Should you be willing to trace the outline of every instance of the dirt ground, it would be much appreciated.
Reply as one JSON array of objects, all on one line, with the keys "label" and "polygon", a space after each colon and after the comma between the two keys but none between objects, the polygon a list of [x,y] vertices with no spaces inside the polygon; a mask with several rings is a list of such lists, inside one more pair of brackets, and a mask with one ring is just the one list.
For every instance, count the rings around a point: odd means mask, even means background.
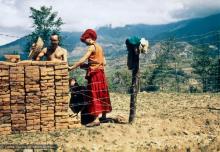
[{"label": "dirt ground", "polygon": [[[220,94],[192,94],[160,93],[140,93],[138,96],[136,120],[134,124],[104,123],[97,127],[89,128],[82,126],[78,128],[47,133],[28,133],[8,135],[1,135],[0,144],[56,144],[59,146],[58,151],[75,152],[133,152],[172,151],[179,152],[183,151],[190,152],[190,151],[194,152],[201,151],[201,152],[220,151]],[[112,93],[111,98],[113,109],[113,111],[107,116],[112,117],[119,115],[128,119],[129,111],[130,95]],[[1,151],[14,151],[12,150],[0,150]]]}]

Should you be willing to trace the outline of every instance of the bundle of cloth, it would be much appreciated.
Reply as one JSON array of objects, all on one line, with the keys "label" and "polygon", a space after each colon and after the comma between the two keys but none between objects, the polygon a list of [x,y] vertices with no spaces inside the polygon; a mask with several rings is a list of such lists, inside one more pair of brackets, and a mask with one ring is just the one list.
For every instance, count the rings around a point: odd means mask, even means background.
[{"label": "bundle of cloth", "polygon": [[144,39],[146,38],[141,38],[134,36],[132,37],[131,37],[127,39],[126,39],[125,43],[127,47],[128,54],[127,65],[129,70],[131,70],[135,68],[136,68],[137,64],[134,63],[137,62],[140,53],[144,53],[145,54],[148,50],[149,44],[148,40]]},{"label": "bundle of cloth", "polygon": [[41,51],[43,49],[44,43],[41,37],[38,37],[37,41],[34,43],[33,43],[28,57],[30,58],[28,59],[34,59],[35,60],[38,55]]}]

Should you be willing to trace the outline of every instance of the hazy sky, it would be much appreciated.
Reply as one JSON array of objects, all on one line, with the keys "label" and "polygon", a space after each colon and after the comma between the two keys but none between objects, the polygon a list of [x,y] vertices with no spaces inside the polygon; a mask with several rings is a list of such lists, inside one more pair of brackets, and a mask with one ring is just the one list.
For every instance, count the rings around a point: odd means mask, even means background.
[{"label": "hazy sky", "polygon": [[0,41],[0,45],[7,43],[18,38],[12,37],[2,36],[1,34],[6,34],[8,35],[21,37],[31,32],[32,21],[29,17],[30,13],[30,7],[38,8],[43,5],[48,6],[52,6],[54,11],[57,11],[59,16],[62,18],[65,23],[62,27],[62,31],[81,31],[87,28],[96,28],[101,26],[110,24],[114,27],[119,26],[123,26],[127,24],[135,24],[139,23],[150,24],[163,24],[185,19],[206,16],[220,12],[220,0],[0,0]]}]

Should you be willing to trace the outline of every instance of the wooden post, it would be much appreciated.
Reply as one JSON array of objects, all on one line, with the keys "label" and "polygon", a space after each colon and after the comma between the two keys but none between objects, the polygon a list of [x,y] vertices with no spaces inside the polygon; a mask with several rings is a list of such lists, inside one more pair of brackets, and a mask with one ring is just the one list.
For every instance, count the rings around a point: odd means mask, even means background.
[{"label": "wooden post", "polygon": [[139,90],[139,80],[140,76],[139,65],[139,53],[138,49],[132,50],[134,51],[133,62],[134,60],[133,65],[134,63],[132,70],[132,81],[131,92],[130,90],[131,94],[130,103],[130,108],[129,123],[133,123],[135,118],[136,112],[137,95],[137,94]]},{"label": "wooden post", "polygon": [[[220,57],[218,60],[218,83],[217,92],[220,92]],[[220,48],[219,47],[219,49],[220,49]],[[219,50],[219,52],[220,52],[220,51]]]}]

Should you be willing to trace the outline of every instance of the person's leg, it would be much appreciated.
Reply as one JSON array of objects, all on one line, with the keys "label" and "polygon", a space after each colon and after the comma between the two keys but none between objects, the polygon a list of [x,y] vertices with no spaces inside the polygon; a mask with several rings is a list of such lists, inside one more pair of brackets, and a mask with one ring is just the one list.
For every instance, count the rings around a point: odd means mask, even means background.
[{"label": "person's leg", "polygon": [[99,117],[100,119],[101,115],[100,113],[99,115],[95,117],[95,120],[85,125],[86,127],[90,127],[99,126],[100,124]]},{"label": "person's leg", "polygon": [[102,114],[102,118],[101,116],[102,119],[106,119],[106,113],[104,111]]}]

